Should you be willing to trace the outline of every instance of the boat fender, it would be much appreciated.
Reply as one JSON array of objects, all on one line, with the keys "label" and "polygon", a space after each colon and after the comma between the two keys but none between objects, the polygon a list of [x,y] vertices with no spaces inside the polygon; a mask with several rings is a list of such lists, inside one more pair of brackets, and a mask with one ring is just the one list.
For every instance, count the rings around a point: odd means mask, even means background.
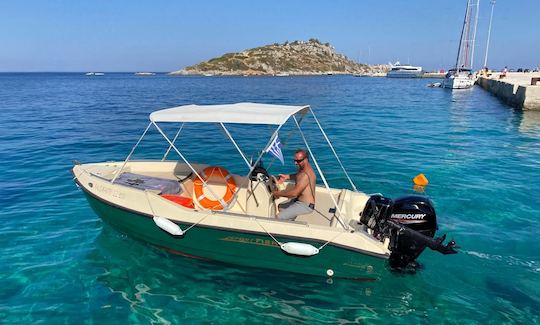
[{"label": "boat fender", "polygon": [[283,244],[280,246],[283,251],[290,254],[302,256],[311,256],[315,255],[319,253],[319,249],[309,244],[293,242],[290,242]]},{"label": "boat fender", "polygon": [[176,224],[168,219],[158,216],[154,216],[153,219],[154,223],[160,228],[170,234],[176,236],[182,236],[184,233],[182,229]]}]

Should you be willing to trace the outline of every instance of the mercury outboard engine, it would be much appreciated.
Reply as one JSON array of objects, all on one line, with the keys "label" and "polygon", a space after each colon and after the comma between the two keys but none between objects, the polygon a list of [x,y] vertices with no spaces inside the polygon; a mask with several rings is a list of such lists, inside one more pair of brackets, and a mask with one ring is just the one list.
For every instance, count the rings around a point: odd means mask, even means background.
[{"label": "mercury outboard engine", "polygon": [[427,247],[445,254],[453,254],[458,252],[454,249],[456,245],[453,240],[444,246],[443,242],[447,235],[435,239],[433,238],[437,229],[436,216],[435,210],[430,199],[424,196],[405,196],[394,200],[378,195],[373,195],[367,202],[361,215],[360,222],[366,226],[374,237],[382,241],[389,239],[389,248],[391,252],[389,263],[392,268],[402,268],[412,264],[422,252]]}]

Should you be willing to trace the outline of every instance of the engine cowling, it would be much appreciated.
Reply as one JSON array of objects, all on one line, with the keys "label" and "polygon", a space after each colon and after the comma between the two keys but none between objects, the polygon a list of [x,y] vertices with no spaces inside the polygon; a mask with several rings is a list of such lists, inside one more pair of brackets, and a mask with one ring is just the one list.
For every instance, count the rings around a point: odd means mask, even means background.
[{"label": "engine cowling", "polygon": [[367,202],[361,215],[360,222],[366,226],[374,237],[382,241],[387,238],[390,240],[389,249],[391,253],[389,260],[390,266],[394,268],[401,268],[413,263],[420,254],[428,247],[446,254],[455,253],[453,241],[447,245],[442,245],[444,238],[433,239],[437,228],[436,213],[432,202],[428,197],[416,195],[401,197],[394,200],[378,195],[373,195]]}]

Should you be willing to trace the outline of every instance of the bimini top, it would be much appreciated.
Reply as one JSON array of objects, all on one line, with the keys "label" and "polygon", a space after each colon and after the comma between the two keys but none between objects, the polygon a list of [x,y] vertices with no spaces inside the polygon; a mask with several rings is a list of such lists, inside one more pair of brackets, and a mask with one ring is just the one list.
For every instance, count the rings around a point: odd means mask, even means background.
[{"label": "bimini top", "polygon": [[215,123],[264,124],[282,125],[294,114],[300,111],[304,113],[309,109],[309,105],[299,106],[293,106],[253,103],[238,103],[234,104],[212,105],[188,105],[175,107],[156,111],[150,114],[150,120],[153,122],[192,122]]}]

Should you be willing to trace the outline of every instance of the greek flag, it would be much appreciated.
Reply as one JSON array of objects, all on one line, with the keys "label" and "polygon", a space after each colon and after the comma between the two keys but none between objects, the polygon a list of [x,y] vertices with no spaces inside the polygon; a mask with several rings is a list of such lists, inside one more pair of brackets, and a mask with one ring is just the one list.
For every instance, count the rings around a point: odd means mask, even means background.
[{"label": "greek flag", "polygon": [[276,135],[273,140],[269,146],[265,151],[267,153],[269,152],[280,160],[283,165],[284,165],[284,160],[283,155],[281,149],[281,143],[277,134]]}]

